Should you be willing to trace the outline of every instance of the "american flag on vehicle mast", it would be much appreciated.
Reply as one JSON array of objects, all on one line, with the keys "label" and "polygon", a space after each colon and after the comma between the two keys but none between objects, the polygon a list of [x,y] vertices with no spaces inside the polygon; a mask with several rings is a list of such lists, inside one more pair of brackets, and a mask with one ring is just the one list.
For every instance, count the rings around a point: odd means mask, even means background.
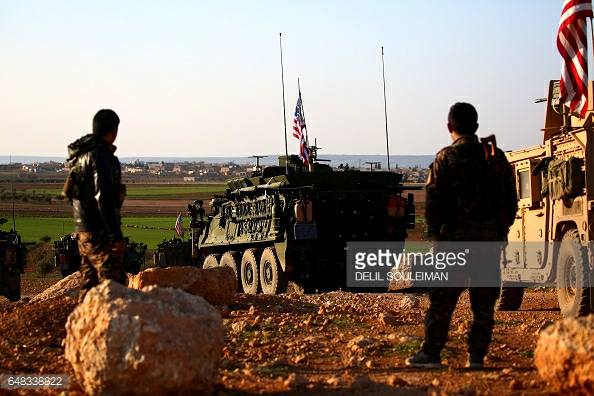
[{"label": "american flag on vehicle mast", "polygon": [[182,214],[180,213],[177,218],[175,225],[175,229],[176,233],[179,237],[183,237],[184,233],[183,220]]},{"label": "american flag on vehicle mast", "polygon": [[301,94],[299,91],[299,95],[294,115],[293,136],[299,140],[299,156],[305,165],[309,165],[310,159],[310,152],[306,137],[306,125],[305,120],[303,116],[303,110]]},{"label": "american flag on vehicle mast", "polygon": [[588,108],[588,77],[587,54],[587,18],[593,18],[592,4],[591,0],[564,0],[563,5],[557,39],[557,48],[563,59],[560,87],[560,102],[569,107],[570,111],[578,114],[583,119]]}]

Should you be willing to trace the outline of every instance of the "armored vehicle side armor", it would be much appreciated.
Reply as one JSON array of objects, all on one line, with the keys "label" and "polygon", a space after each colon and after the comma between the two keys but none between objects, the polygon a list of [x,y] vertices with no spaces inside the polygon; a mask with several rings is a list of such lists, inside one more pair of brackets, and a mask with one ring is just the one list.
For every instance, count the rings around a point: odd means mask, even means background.
[{"label": "armored vehicle side armor", "polygon": [[330,166],[314,161],[307,170],[298,156],[291,156],[287,160],[284,156],[279,158],[279,166],[256,168],[251,177],[230,180],[225,194],[214,198],[211,203],[211,214],[207,217],[200,201],[190,205],[192,254],[204,267],[229,266],[235,271],[238,281],[238,290],[251,294],[261,293],[274,294],[285,292],[289,281],[294,281],[309,290],[326,290],[344,287],[346,279],[346,241],[403,241],[407,235],[406,229],[415,227],[413,194],[402,197],[405,188],[401,183],[402,175],[389,172],[334,171]]}]

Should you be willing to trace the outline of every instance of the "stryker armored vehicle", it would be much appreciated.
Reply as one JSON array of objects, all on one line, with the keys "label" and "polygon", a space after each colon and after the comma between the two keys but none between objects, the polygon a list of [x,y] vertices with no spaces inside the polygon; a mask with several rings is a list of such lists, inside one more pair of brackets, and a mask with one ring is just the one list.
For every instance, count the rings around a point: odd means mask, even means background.
[{"label": "stryker armored vehicle", "polygon": [[570,317],[585,315],[594,310],[593,282],[594,244],[594,139],[592,121],[594,113],[593,106],[594,87],[592,81],[588,83],[589,101],[585,119],[569,114],[568,108],[559,104],[559,81],[551,81],[549,87],[542,144],[536,146],[507,153],[507,157],[515,171],[519,208],[515,221],[508,235],[509,242],[502,267],[503,286],[499,309],[514,310],[520,307],[524,292],[524,286],[547,284],[556,284],[559,305],[563,316]]},{"label": "stryker armored vehicle", "polygon": [[[62,238],[54,243],[54,266],[59,269],[62,276],[65,277],[79,270],[81,262],[81,258],[79,254],[77,241],[72,234],[67,234]],[[145,257],[147,246],[143,243],[131,242],[126,236],[126,249],[124,259],[124,267],[127,273],[137,274],[145,262]]]},{"label": "stryker armored vehicle", "polygon": [[[26,249],[22,243],[20,235],[13,230],[7,232],[0,230],[0,295],[5,297],[12,301],[18,301],[21,296],[21,274],[23,273],[26,262]],[[6,219],[0,217],[0,225],[6,224]]]},{"label": "stryker armored vehicle", "polygon": [[238,280],[238,290],[251,294],[261,293],[276,294],[284,292],[290,280],[309,290],[328,290],[344,287],[346,282],[346,241],[404,241],[408,228],[414,228],[415,220],[413,194],[403,197],[404,187],[401,183],[402,175],[389,172],[364,172],[347,169],[338,171],[316,160],[316,148],[312,147],[312,161],[307,170],[298,156],[279,157],[279,165],[261,168],[258,164],[251,176],[228,181],[226,193],[213,199],[211,203],[211,214],[207,216],[200,200],[190,205],[192,256],[202,262],[204,268],[229,265],[235,272]]}]

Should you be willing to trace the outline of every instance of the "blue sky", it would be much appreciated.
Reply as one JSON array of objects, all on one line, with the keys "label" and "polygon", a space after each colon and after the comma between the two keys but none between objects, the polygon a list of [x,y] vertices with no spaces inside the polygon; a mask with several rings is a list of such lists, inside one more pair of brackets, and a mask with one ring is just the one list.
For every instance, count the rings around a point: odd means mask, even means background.
[{"label": "blue sky", "polygon": [[[495,133],[502,148],[511,149],[540,143],[545,104],[533,104],[534,99],[545,95],[549,80],[560,78],[560,59],[554,45],[562,0],[488,1],[484,0],[368,1],[162,1],[78,1],[0,1],[0,154],[41,155],[64,155],[66,144],[90,130],[90,120],[98,108],[114,108],[122,119],[118,144],[120,156],[218,156],[284,152],[278,34],[283,31],[288,126],[290,130],[299,76],[310,134],[328,154],[382,154],[385,150],[380,45],[385,47],[390,147],[392,154],[431,154],[450,141],[445,125],[448,106],[457,101],[469,101],[479,108],[480,135]],[[297,145],[289,131],[289,150],[296,153]]]}]

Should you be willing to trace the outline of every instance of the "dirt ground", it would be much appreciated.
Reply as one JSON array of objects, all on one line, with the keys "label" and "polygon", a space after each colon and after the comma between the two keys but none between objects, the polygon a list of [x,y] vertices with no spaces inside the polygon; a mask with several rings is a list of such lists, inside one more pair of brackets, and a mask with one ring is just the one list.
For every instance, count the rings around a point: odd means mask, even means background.
[{"label": "dirt ground", "polygon": [[[521,309],[515,312],[497,312],[495,333],[485,370],[471,371],[463,369],[465,358],[465,338],[471,317],[467,294],[463,295],[452,323],[449,342],[443,354],[444,361],[448,367],[442,370],[422,370],[405,368],[404,359],[419,348],[423,333],[423,320],[428,298],[421,295],[418,308],[401,308],[405,296],[400,294],[373,294],[336,292],[313,295],[253,296],[239,295],[235,305],[221,310],[224,317],[225,345],[217,387],[218,395],[268,394],[361,395],[431,395],[520,394],[538,395],[555,394],[539,377],[533,365],[533,353],[538,330],[546,321],[560,319],[555,292],[539,290],[527,293]],[[72,386],[69,394],[82,395],[69,364],[63,357],[64,322],[76,303],[68,299],[58,299],[35,305],[11,304],[0,306],[0,373],[64,373],[70,376]],[[127,213],[141,213],[154,209],[156,202],[162,211],[177,210],[180,201],[134,200]],[[37,278],[32,276],[23,280],[23,295],[32,296],[55,282],[55,278]],[[414,192],[418,215],[422,215],[424,207],[424,191]],[[40,214],[44,208],[29,205],[16,211]],[[60,391],[20,391],[12,394],[60,394]],[[420,240],[422,227],[421,223],[409,236],[409,240]],[[8,392],[0,389],[0,395]]]},{"label": "dirt ground", "polygon": [[[418,349],[423,336],[423,318],[427,303],[426,297],[420,296],[418,308],[401,308],[405,294],[373,294],[337,292],[313,295],[251,296],[239,295],[236,305],[222,309],[226,339],[217,388],[217,394],[300,394],[335,395],[392,394],[397,395],[438,394],[523,394],[540,395],[554,393],[539,378],[532,361],[537,331],[545,321],[559,319],[555,292],[533,291],[527,294],[521,309],[515,312],[497,312],[493,343],[488,358],[488,368],[476,371],[465,370],[465,336],[471,318],[467,296],[463,295],[452,323],[449,342],[443,356],[448,368],[441,370],[422,370],[405,368],[404,359]],[[0,307],[0,373],[64,373],[70,375],[72,395],[81,394],[69,364],[63,357],[64,322],[76,303],[66,297],[36,305],[17,303]],[[34,291],[46,285],[23,285],[24,290]],[[52,394],[45,390],[36,394]]]}]

